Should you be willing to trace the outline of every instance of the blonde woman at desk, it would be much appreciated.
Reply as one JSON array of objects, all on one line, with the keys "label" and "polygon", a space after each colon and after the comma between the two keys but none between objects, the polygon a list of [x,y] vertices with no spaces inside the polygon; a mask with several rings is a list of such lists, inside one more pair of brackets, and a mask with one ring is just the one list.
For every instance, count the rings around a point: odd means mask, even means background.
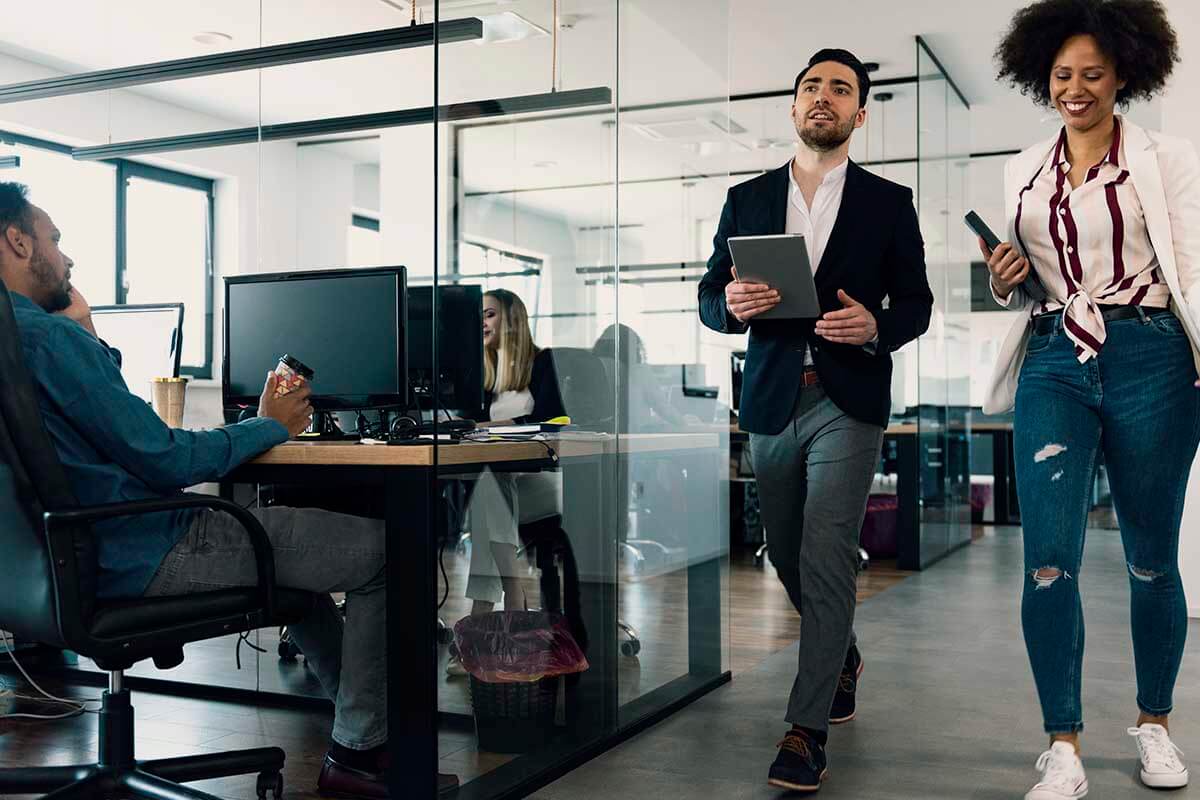
[{"label": "blonde woman at desk", "polygon": [[[486,469],[480,476],[469,503],[472,544],[470,569],[465,595],[472,599],[471,615],[487,614],[502,600],[505,611],[525,609],[517,552],[519,545],[518,526],[562,513],[561,478],[557,473],[495,473]],[[483,294],[484,383],[485,399],[480,426],[544,421],[565,415],[550,349],[538,349],[533,340],[525,305],[517,294],[499,288]],[[453,676],[465,674],[456,659],[450,662],[446,671]]]}]

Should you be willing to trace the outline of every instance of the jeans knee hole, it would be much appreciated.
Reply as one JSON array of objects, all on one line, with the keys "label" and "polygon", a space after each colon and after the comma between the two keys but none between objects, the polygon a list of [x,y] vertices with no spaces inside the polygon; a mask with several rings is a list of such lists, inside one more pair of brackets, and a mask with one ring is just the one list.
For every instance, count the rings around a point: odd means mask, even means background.
[{"label": "jeans knee hole", "polygon": [[1136,580],[1143,583],[1150,583],[1164,576],[1165,573],[1137,567],[1131,563],[1127,565],[1132,577]]},{"label": "jeans knee hole", "polygon": [[1044,567],[1031,571],[1031,578],[1035,582],[1037,590],[1043,590],[1051,588],[1061,577],[1065,577],[1069,579],[1070,575],[1055,567]]}]

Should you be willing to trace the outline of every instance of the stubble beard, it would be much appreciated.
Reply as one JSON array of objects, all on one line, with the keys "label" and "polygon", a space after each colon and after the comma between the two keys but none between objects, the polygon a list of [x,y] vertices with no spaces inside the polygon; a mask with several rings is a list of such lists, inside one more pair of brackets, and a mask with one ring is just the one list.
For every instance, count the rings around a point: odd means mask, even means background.
[{"label": "stubble beard", "polygon": [[837,149],[848,141],[854,130],[854,120],[850,119],[845,124],[840,126],[836,124],[826,127],[811,127],[803,124],[797,125],[797,132],[802,143],[812,150],[819,152],[828,152]]},{"label": "stubble beard", "polygon": [[48,312],[53,313],[64,310],[71,305],[70,290],[70,283],[65,277],[60,280],[56,276],[53,266],[35,244],[30,263],[30,269],[38,283],[47,291],[47,299],[41,306]]}]

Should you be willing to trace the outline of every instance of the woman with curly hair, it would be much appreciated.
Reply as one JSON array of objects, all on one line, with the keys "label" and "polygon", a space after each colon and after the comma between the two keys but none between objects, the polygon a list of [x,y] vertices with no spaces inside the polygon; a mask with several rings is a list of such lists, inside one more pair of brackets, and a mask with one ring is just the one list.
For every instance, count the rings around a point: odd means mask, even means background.
[{"label": "woman with curly hair", "polygon": [[1191,144],[1142,129],[1113,111],[1135,99],[1149,99],[1162,89],[1178,59],[1177,37],[1158,0],[1043,0],[1018,11],[996,52],[1000,77],[1060,115],[1064,126],[1053,137],[1022,152],[1006,164],[1005,185],[1009,240],[989,253],[981,240],[996,300],[1023,313],[1002,347],[984,410],[994,413],[1013,408],[1017,483],[1024,533],[1023,632],[1051,746],[1036,763],[1043,779],[1026,795],[1027,800],[1059,800],[1087,795],[1087,781],[1079,754],[1084,627],[1078,583],[1092,485],[1101,453],[1107,467],[1128,568],[1139,716],[1129,733],[1137,739],[1142,783],[1155,787],[1184,787],[1189,775],[1167,733],[1173,690],[1184,647],[1188,614],[1178,567],[1178,541],[1187,475],[1200,442],[1200,398],[1193,352],[1200,338],[1200,162]]}]

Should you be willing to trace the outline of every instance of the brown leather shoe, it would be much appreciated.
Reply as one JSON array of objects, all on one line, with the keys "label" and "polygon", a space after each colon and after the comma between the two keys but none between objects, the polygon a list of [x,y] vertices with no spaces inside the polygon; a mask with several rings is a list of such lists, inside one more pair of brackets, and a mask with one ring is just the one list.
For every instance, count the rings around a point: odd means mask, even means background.
[{"label": "brown leather shoe", "polygon": [[[390,798],[384,771],[368,772],[343,765],[327,754],[317,782],[319,794],[326,797],[354,800],[385,798]],[[438,779],[439,794],[448,794],[457,790],[459,783],[457,775],[439,773]]]}]

